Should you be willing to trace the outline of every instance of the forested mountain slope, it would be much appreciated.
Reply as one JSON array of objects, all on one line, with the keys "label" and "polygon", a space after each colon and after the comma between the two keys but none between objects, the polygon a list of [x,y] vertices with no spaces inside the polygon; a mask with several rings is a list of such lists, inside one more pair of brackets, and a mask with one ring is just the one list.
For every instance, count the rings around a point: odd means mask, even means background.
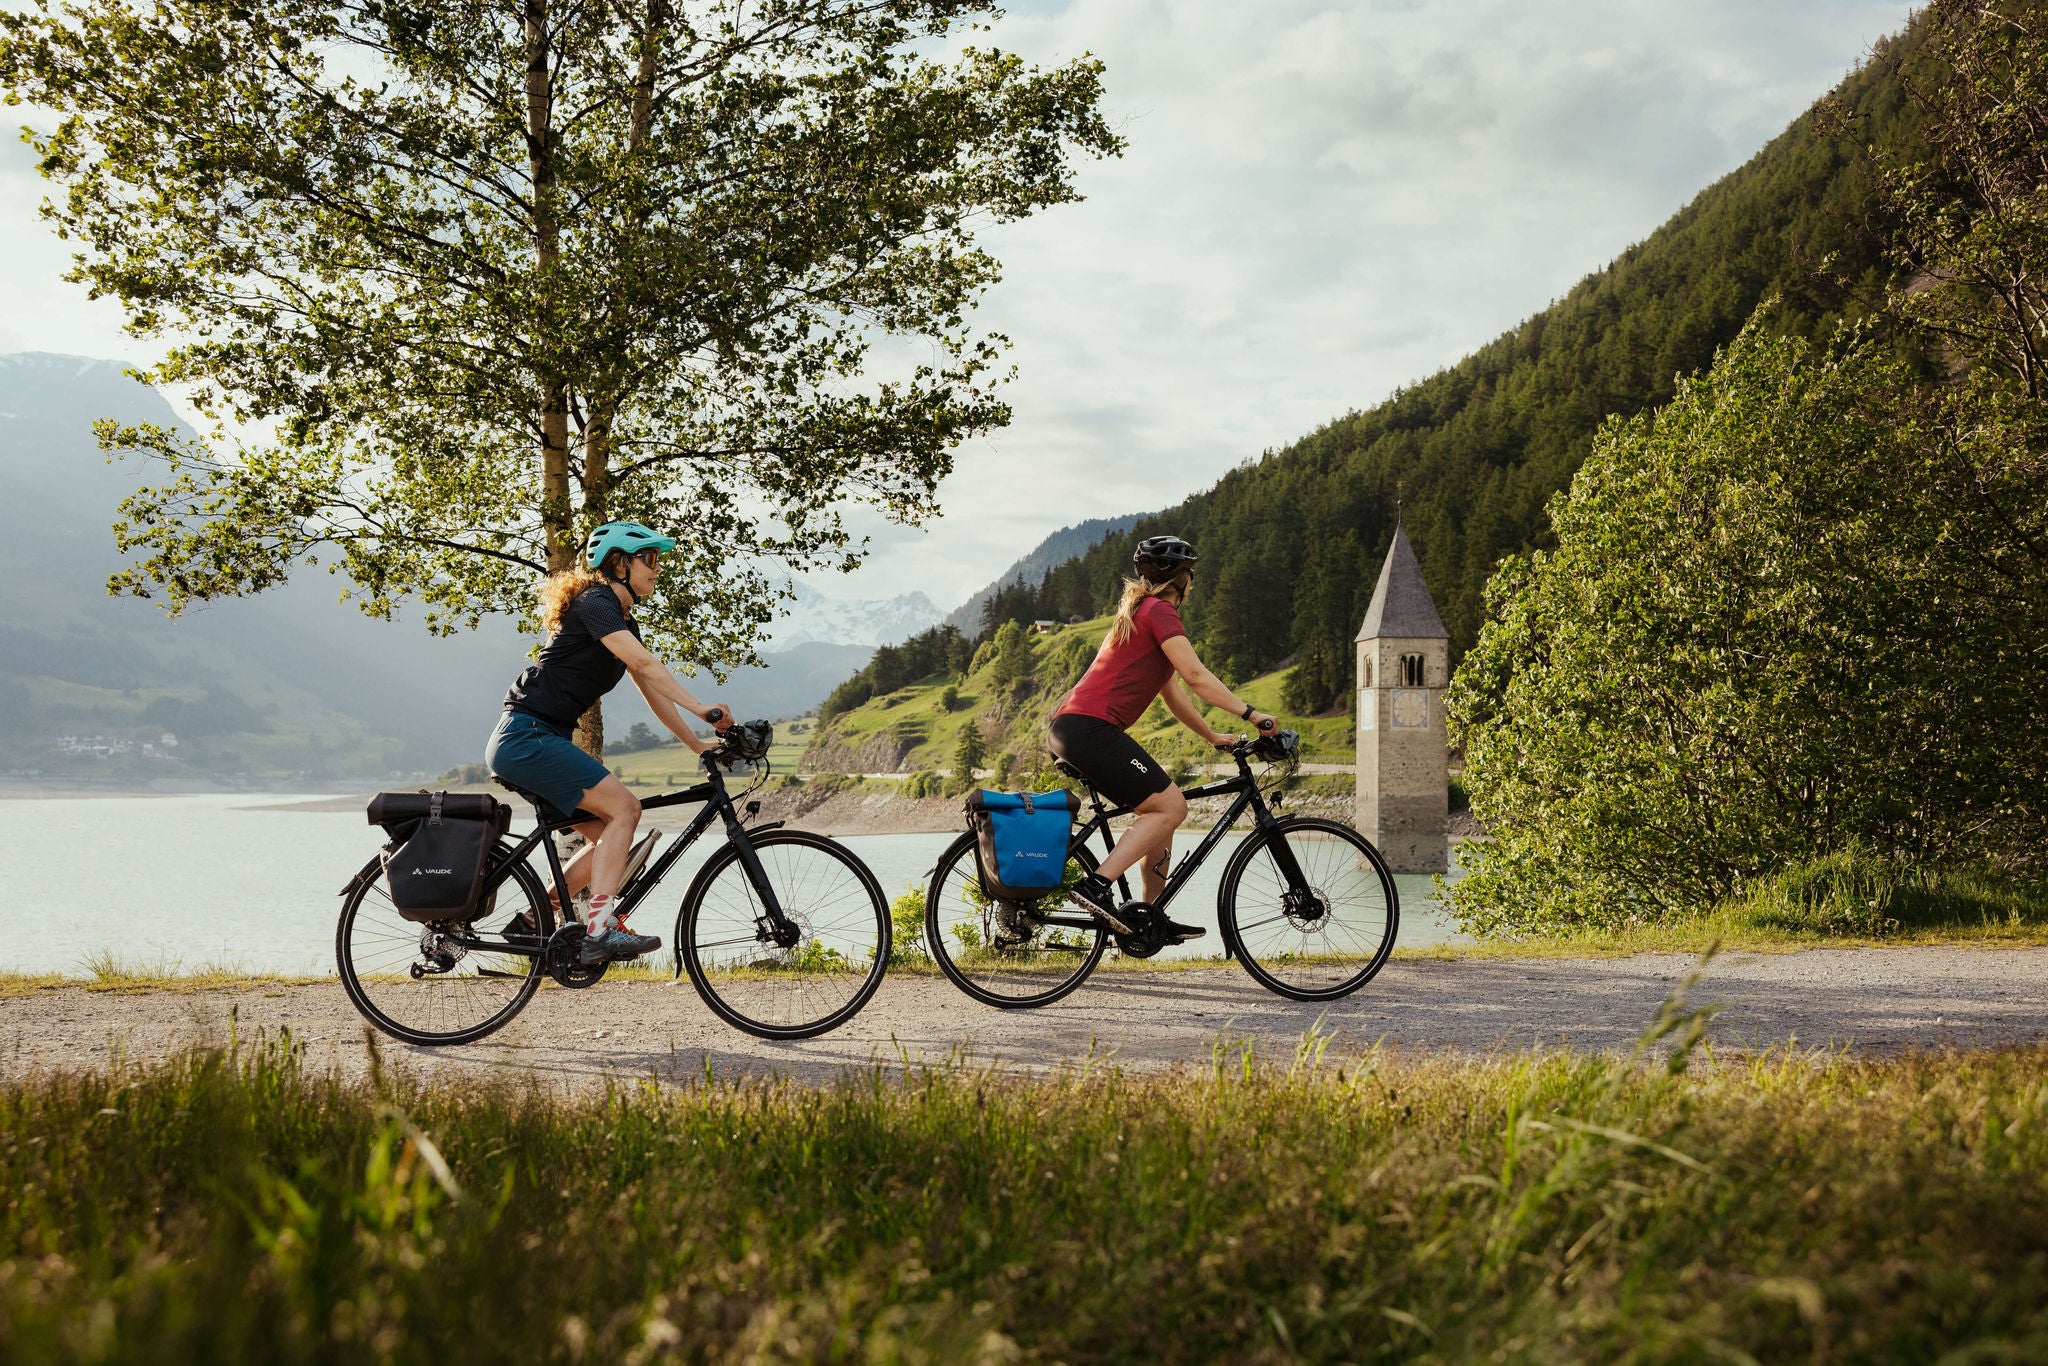
[{"label": "forested mountain slope", "polygon": [[1556,302],[1456,365],[1230,472],[1215,486],[1052,569],[1031,601],[1004,602],[1013,617],[1093,617],[1111,603],[1135,538],[1170,530],[1197,542],[1204,572],[1185,615],[1198,645],[1226,677],[1251,678],[1292,657],[1289,705],[1301,711],[1322,711],[1348,695],[1354,636],[1398,516],[1404,519],[1452,637],[1454,659],[1471,646],[1482,618],[1484,585],[1503,554],[1546,542],[1545,505],[1585,460],[1594,431],[1610,414],[1632,415],[1668,401],[1676,377],[1700,370],[1768,295],[1783,299],[1776,325],[1809,336],[1826,331],[1880,280],[1881,249],[1870,213],[1873,192],[1860,141],[1910,145],[1917,123],[1898,91],[1873,63],[1848,78],[1834,94],[1860,121],[1856,137],[1838,136],[1816,108],[1650,236]]}]

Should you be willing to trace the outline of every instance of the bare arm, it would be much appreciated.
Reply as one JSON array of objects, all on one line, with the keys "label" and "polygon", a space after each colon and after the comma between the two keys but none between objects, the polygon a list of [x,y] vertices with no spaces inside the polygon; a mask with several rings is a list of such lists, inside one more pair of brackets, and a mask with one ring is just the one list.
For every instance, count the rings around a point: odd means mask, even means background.
[{"label": "bare arm", "polygon": [[[1161,643],[1161,649],[1187,687],[1194,695],[1234,716],[1243,717],[1247,705],[1226,687],[1202,664],[1185,636],[1175,636]],[[1275,719],[1255,710],[1247,719],[1262,730],[1268,728]]]},{"label": "bare arm", "polygon": [[696,735],[673,702],[648,687],[639,675],[634,675],[634,682],[648,706],[660,723],[691,751],[700,754],[711,747]]},{"label": "bare arm", "polygon": [[1160,696],[1174,716],[1185,726],[1213,746],[1228,746],[1232,738],[1218,733],[1208,725],[1186,690],[1185,684],[1178,678],[1170,678],[1161,691]]},{"label": "bare arm", "polygon": [[[656,703],[658,698],[668,703],[672,711],[679,708],[709,722],[712,705],[700,702],[675,678],[671,672],[628,631],[620,630],[601,637],[601,643],[625,664],[637,687],[659,718],[681,738],[682,730],[662,714]],[[732,723],[731,708],[724,708],[722,716],[713,724],[717,730],[727,729]]]}]

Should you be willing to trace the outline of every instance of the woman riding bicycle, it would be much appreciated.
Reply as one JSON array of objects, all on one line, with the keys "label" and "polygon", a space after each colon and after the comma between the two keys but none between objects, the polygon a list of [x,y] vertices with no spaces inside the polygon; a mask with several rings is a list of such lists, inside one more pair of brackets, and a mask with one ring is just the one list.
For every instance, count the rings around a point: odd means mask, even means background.
[{"label": "woman riding bicycle", "polygon": [[628,673],[658,720],[685,745],[699,754],[707,747],[682,718],[679,707],[723,730],[731,726],[731,711],[699,702],[643,644],[631,611],[655,586],[661,558],[676,542],[635,522],[610,522],[593,529],[585,545],[584,566],[552,574],[539,589],[538,618],[549,635],[538,656],[508,690],[501,719],[486,747],[485,762],[493,773],[544,800],[550,822],[566,821],[579,807],[594,818],[574,826],[588,843],[565,867],[568,893],[591,888],[581,955],[585,964],[637,957],[661,947],[659,938],[634,934],[616,919],[612,909],[641,813],[639,799],[599,761],[570,740],[579,718]]},{"label": "woman riding bicycle", "polygon": [[[1175,718],[1216,748],[1228,749],[1242,737],[1218,733],[1207,724],[1188,692],[1267,731],[1276,721],[1235,696],[1200,662],[1188,641],[1177,610],[1191,587],[1196,553],[1188,542],[1173,536],[1153,536],[1138,543],[1115,618],[1093,662],[1051,719],[1049,738],[1050,752],[1078,770],[1097,791],[1135,812],[1135,819],[1100,865],[1070,892],[1121,934],[1137,929],[1117,902],[1114,882],[1134,865],[1140,866],[1145,901],[1155,901],[1165,884],[1174,833],[1187,817],[1187,801],[1166,770],[1126,733],[1156,696],[1163,699]],[[1167,921],[1163,928],[1169,942],[1184,942],[1204,935],[1203,929]]]}]

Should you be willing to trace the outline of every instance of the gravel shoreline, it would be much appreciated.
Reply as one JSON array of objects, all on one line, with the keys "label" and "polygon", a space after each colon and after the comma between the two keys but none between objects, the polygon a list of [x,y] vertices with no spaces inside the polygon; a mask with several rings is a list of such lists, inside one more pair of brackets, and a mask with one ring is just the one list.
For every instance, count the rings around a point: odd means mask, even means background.
[{"label": "gravel shoreline", "polygon": [[[1685,955],[1643,955],[1624,959],[1396,960],[1354,997],[1325,1006],[1291,1002],[1265,992],[1236,968],[1103,971],[1067,1000],[1037,1011],[1004,1012],[975,1005],[935,974],[895,973],[860,1017],[831,1036],[789,1044],[755,1040],[719,1024],[687,984],[624,980],[581,992],[545,989],[514,1023],[487,1041],[459,1048],[419,1050],[378,1037],[379,1057],[442,1083],[499,1079],[555,1090],[583,1090],[651,1078],[663,1082],[770,1075],[823,1084],[868,1068],[964,1063],[1037,1074],[1108,1065],[1141,1072],[1206,1067],[1245,1044],[1266,1061],[1289,1061],[1311,1029],[1328,1037],[1326,1060],[1348,1058],[1378,1045],[1401,1052],[1489,1053],[1537,1048],[1626,1051],[1695,961]],[[1725,954],[1708,966],[1691,1000],[1723,1007],[1708,1036],[1723,1053],[1794,1046],[1874,1053],[2003,1045],[2048,1040],[2048,949],[1911,948]],[[118,1058],[156,1059],[191,1046],[289,1029],[305,1046],[311,1066],[359,1076],[371,1063],[363,1025],[336,981],[197,991],[110,992],[67,987],[0,999],[0,1074],[105,1067]]]}]

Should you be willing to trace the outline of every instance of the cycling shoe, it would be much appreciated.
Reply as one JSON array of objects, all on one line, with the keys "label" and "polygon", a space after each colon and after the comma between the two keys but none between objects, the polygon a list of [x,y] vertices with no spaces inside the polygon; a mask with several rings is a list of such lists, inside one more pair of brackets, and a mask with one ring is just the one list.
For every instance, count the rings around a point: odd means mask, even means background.
[{"label": "cycling shoe", "polygon": [[1090,873],[1069,889],[1068,895],[1105,921],[1115,932],[1125,935],[1133,934],[1134,927],[1129,917],[1121,912],[1117,905],[1115,887],[1097,874]]},{"label": "cycling shoe", "polygon": [[582,965],[591,966],[599,963],[634,959],[659,949],[663,942],[657,937],[639,935],[620,928],[610,928],[595,936],[586,936],[580,948],[579,957]]}]

